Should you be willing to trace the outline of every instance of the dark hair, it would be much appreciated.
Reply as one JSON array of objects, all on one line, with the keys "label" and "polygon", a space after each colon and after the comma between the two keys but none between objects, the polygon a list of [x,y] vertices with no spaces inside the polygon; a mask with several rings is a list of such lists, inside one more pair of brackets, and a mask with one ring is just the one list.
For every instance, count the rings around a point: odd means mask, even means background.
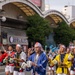
[{"label": "dark hair", "polygon": [[11,46],[13,49],[13,45],[8,45],[9,48]]},{"label": "dark hair", "polygon": [[6,52],[2,51],[0,52],[3,54]]}]

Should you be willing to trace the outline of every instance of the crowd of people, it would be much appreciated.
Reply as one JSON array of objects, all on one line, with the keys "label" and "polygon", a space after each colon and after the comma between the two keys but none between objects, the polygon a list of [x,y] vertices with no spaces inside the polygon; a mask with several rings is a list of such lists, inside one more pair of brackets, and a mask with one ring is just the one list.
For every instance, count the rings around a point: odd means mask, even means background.
[{"label": "crowd of people", "polygon": [[66,46],[62,44],[59,45],[59,49],[57,51],[53,52],[52,51],[51,49],[46,52],[47,51],[43,50],[42,45],[38,42],[36,42],[33,49],[32,48],[28,48],[27,53],[22,50],[22,46],[19,44],[16,45],[15,48],[16,51],[14,51],[12,46],[10,46],[12,45],[8,46],[8,50],[4,50],[4,51],[3,53],[0,49],[0,65],[6,64],[4,65],[6,65],[5,70],[6,75],[26,75],[25,72],[27,71],[31,71],[31,75],[46,75],[46,73],[48,67],[49,75],[56,75],[54,74],[59,75],[75,75],[75,46],[72,44],[71,43],[68,47],[64,47]]},{"label": "crowd of people", "polygon": [[[54,71],[56,71],[56,74],[59,75],[75,75],[75,46],[72,44],[71,44],[67,47],[64,46],[66,45],[61,44],[60,43],[59,48],[57,52],[55,52],[55,54],[51,52],[48,54],[48,58],[49,64],[48,62],[49,68],[49,70],[53,72],[51,73],[54,75]],[[56,68],[55,69],[55,67],[56,67]]]}]

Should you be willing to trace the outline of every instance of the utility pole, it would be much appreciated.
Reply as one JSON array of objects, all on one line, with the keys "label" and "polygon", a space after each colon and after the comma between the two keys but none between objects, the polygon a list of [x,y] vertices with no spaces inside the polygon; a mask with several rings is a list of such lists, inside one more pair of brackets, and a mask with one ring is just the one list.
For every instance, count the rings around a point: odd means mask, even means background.
[{"label": "utility pole", "polygon": [[6,21],[6,17],[2,16],[0,16],[0,44],[2,44],[2,38],[1,31],[2,33],[1,28],[1,22],[5,22]]},{"label": "utility pole", "polygon": [[41,10],[44,11],[45,11],[45,0],[41,0]]}]

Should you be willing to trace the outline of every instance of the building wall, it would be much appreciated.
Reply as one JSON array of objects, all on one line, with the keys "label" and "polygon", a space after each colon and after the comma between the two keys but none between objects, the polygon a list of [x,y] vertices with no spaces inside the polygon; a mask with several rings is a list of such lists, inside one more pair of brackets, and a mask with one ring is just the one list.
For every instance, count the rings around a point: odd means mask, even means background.
[{"label": "building wall", "polygon": [[[3,27],[3,26],[1,28],[2,33],[6,33],[6,35],[5,34],[2,35],[2,43],[3,43],[3,39],[6,40],[7,43],[6,44],[14,44],[14,45],[18,43],[18,44],[21,44],[21,45],[28,45],[28,40],[27,40],[27,37],[25,31],[22,30],[16,29],[15,28],[10,28],[10,27]],[[12,39],[9,38],[12,37]],[[23,41],[24,38],[24,41]],[[25,41],[25,42],[24,41]]]},{"label": "building wall", "polygon": [[41,6],[42,4],[41,8],[42,12],[45,11],[45,0],[40,0],[42,1]]},{"label": "building wall", "polygon": [[50,9],[50,5],[46,4],[45,7],[45,11],[49,10]]},{"label": "building wall", "polygon": [[74,18],[75,18],[75,6],[65,6],[62,11],[62,12],[67,19],[70,20]]},{"label": "building wall", "polygon": [[0,14],[6,16],[7,17],[15,19],[19,19],[19,15],[20,16],[22,16],[22,18],[20,18],[21,20],[25,20],[26,19],[26,15],[17,7],[14,5],[10,3],[11,4],[7,4],[3,6],[3,10],[6,12],[4,14]]},{"label": "building wall", "polygon": [[75,18],[75,6],[73,6],[72,9],[72,17]]}]

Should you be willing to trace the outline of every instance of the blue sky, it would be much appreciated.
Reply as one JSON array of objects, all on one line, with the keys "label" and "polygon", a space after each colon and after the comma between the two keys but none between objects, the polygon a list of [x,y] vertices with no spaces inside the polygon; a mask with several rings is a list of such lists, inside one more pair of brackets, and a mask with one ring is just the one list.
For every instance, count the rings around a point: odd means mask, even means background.
[{"label": "blue sky", "polygon": [[75,5],[75,0],[45,0],[47,5],[48,3],[50,5],[50,9],[55,9],[61,11],[64,6],[67,5]]}]

